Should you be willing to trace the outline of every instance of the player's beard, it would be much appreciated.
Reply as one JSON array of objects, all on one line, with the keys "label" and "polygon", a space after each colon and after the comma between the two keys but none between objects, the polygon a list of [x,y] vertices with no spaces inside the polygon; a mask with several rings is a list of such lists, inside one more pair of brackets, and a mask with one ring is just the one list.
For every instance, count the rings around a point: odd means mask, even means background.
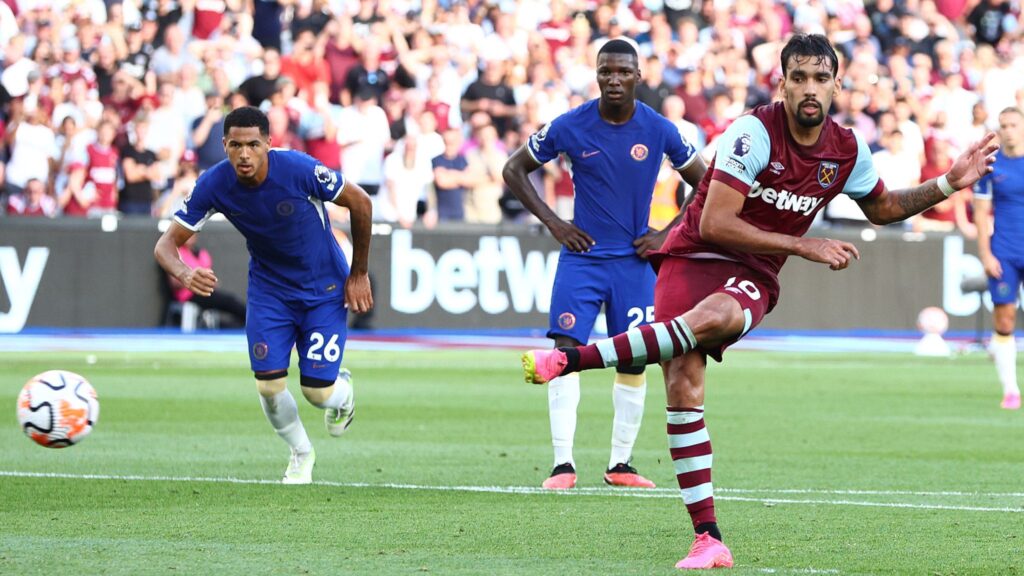
[{"label": "player's beard", "polygon": [[803,112],[803,101],[797,108],[795,118],[799,125],[806,128],[813,128],[818,126],[825,120],[825,113],[824,108],[820,103],[816,103],[818,106],[818,110],[816,114],[809,116]]}]

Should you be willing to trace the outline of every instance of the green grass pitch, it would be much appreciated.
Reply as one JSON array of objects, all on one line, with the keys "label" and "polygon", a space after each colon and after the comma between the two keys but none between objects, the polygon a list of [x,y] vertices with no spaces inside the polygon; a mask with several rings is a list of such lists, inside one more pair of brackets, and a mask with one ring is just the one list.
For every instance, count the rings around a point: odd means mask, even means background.
[{"label": "green grass pitch", "polygon": [[[90,364],[82,352],[0,354],[0,574],[215,574],[219,575],[338,574],[671,574],[693,538],[688,518],[676,491],[666,445],[661,372],[652,368],[645,419],[633,463],[660,487],[651,492],[613,491],[600,482],[610,449],[611,371],[585,373],[575,446],[581,487],[569,495],[538,493],[551,462],[545,388],[522,383],[516,350],[425,352],[350,351],[345,358],[355,377],[359,410],[352,429],[339,440],[327,436],[320,413],[301,399],[294,368],[290,384],[318,454],[315,486],[277,486],[288,452],[263,418],[244,354],[155,354],[97,353]],[[794,354],[738,351],[708,370],[707,420],[715,451],[715,483],[719,522],[738,563],[732,574],[1024,574],[1024,413],[1000,410],[995,370],[983,353],[948,359],[923,359],[901,354]],[[67,450],[46,450],[28,441],[15,422],[15,399],[24,380],[51,367],[72,370],[87,376],[100,395],[101,417],[91,437]]]}]

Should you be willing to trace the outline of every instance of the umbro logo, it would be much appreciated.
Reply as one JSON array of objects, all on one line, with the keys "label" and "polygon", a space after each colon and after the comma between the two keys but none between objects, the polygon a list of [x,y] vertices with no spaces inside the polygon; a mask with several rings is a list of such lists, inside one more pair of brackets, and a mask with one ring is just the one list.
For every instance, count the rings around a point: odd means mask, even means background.
[{"label": "umbro logo", "polygon": [[777,161],[770,162],[770,169],[774,174],[778,175],[786,169],[781,163]]},{"label": "umbro logo", "polygon": [[593,151],[584,151],[581,156],[585,159],[596,155],[600,154],[600,150],[595,150]]}]

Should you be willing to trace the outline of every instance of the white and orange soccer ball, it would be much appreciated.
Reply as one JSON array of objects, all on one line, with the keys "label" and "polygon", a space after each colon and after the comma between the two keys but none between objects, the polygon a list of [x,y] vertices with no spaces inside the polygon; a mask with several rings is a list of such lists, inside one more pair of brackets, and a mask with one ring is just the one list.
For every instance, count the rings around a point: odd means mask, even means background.
[{"label": "white and orange soccer ball", "polygon": [[90,434],[98,419],[99,413],[99,403],[95,389],[84,377],[72,372],[60,370],[51,370],[32,377],[23,387],[18,398],[17,409],[18,421],[26,435],[41,446],[52,448],[63,448],[78,443]]}]

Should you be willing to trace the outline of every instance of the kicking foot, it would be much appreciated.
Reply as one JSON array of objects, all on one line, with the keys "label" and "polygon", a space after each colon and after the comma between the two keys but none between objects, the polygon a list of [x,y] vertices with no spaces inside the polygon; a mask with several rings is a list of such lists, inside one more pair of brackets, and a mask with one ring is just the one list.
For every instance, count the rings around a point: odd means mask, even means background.
[{"label": "kicking foot", "polygon": [[1006,394],[1003,399],[1000,406],[1004,409],[1013,410],[1018,410],[1021,406],[1021,396],[1018,392],[1018,394]]},{"label": "kicking foot", "polygon": [[619,463],[612,468],[606,471],[604,475],[604,482],[609,485],[614,486],[641,488],[656,488],[653,482],[638,474],[637,470],[627,463]]},{"label": "kicking foot", "polygon": [[561,375],[567,361],[565,353],[557,349],[551,350],[532,350],[525,352],[522,356],[522,362],[526,383],[543,384]]},{"label": "kicking foot", "polygon": [[576,484],[576,473],[572,464],[568,463],[564,463],[556,466],[549,477],[543,482],[542,487],[546,489],[555,490],[561,490],[574,488]]},{"label": "kicking foot", "polygon": [[324,418],[326,427],[328,432],[331,436],[338,437],[345,433],[351,424],[354,417],[355,402],[354,397],[354,390],[350,371],[343,368],[340,372],[335,386],[347,386],[349,391],[348,397],[345,403],[339,408],[330,408],[326,409]]},{"label": "kicking foot", "polygon": [[730,550],[720,541],[706,533],[697,534],[686,558],[682,559],[674,566],[678,569],[706,569],[722,567],[732,567],[734,563]]},{"label": "kicking foot", "polygon": [[293,450],[290,459],[289,464],[282,480],[283,484],[312,484],[312,472],[316,458],[315,451],[311,448],[308,453],[300,453]]}]

